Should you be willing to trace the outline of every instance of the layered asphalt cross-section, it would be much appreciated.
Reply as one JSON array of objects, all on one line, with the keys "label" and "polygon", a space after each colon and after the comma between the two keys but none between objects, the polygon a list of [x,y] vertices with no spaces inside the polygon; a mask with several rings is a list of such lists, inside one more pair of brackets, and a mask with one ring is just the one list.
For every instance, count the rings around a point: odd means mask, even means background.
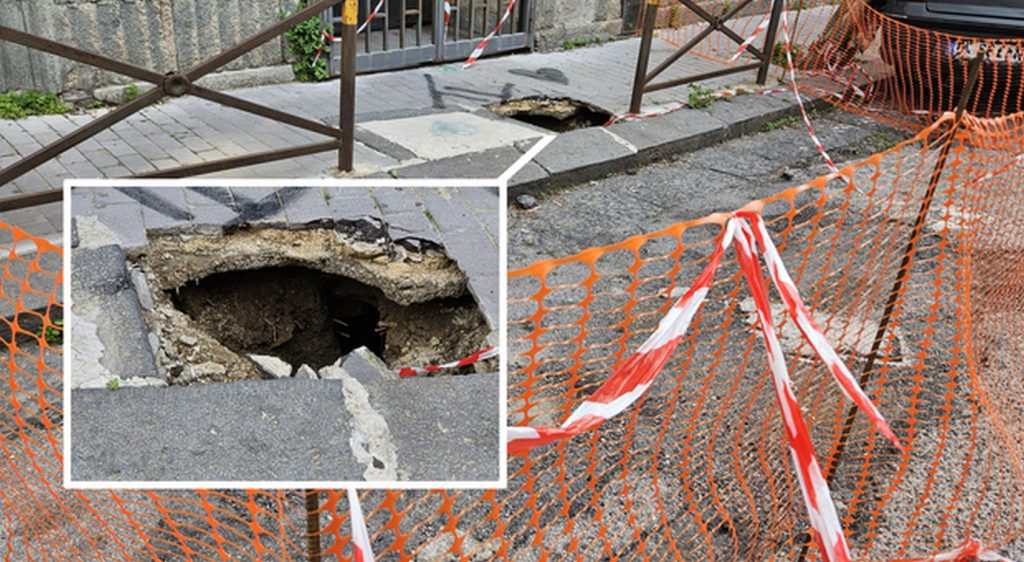
[{"label": "layered asphalt cross-section", "polygon": [[[187,380],[161,363],[163,333],[149,325],[162,297],[134,258],[146,253],[155,238],[172,234],[183,239],[262,229],[298,230],[329,225],[351,236],[383,237],[406,255],[429,249],[445,253],[465,276],[466,290],[478,306],[490,333],[480,345],[498,345],[498,190],[490,188],[227,188],[221,187],[89,188],[72,191],[72,365],[68,382],[71,388],[71,482],[158,482],[377,481],[493,482],[499,481],[499,380],[496,361],[474,370],[428,377],[400,377],[371,350],[361,347],[322,367],[288,366],[283,375],[264,368],[263,380],[231,380],[230,364],[210,380]],[[210,368],[208,363],[184,366],[191,372]],[[435,357],[438,364],[461,357]]]}]

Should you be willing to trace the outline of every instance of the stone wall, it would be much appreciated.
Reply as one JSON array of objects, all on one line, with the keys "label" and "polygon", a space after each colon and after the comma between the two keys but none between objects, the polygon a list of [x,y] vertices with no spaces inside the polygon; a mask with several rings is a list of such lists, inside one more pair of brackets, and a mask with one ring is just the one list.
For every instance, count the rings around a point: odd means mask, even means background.
[{"label": "stone wall", "polygon": [[[281,12],[294,6],[297,0],[0,0],[0,24],[157,71],[186,70],[205,58],[215,55],[277,20]],[[30,89],[62,93],[69,100],[91,96],[96,89],[130,83],[132,79],[0,40],[0,92],[21,89]],[[623,30],[623,1],[631,14],[638,0],[530,0],[537,3],[534,7],[537,50],[558,50],[564,40],[621,34]],[[272,67],[284,64],[286,55],[281,37],[277,37],[218,71]],[[275,77],[289,79],[291,74],[278,72]]]},{"label": "stone wall", "polygon": [[[157,71],[186,70],[202,60],[216,54],[278,20],[280,13],[294,4],[294,0],[0,0],[0,24]],[[61,92],[71,99],[100,87],[130,83],[132,79],[0,40],[0,91],[27,89]],[[282,38],[277,37],[228,65],[226,69],[256,68],[283,64],[285,55]]]},{"label": "stone wall", "polygon": [[539,3],[535,8],[536,20],[536,46],[538,50],[552,50],[560,48],[564,40],[582,39],[596,36],[619,35],[623,30],[623,0],[532,0]]}]

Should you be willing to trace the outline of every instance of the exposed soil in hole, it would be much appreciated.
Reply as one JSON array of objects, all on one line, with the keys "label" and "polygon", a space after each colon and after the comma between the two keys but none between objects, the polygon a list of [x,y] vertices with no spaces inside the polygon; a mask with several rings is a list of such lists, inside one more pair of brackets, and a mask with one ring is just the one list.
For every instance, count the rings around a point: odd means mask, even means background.
[{"label": "exposed soil in hole", "polygon": [[391,301],[378,289],[353,280],[304,268],[286,267],[214,274],[197,282],[191,282],[169,293],[176,306],[190,316],[206,333],[215,334],[220,343],[239,354],[273,355],[295,366],[307,364],[316,369],[332,364],[340,357],[363,345],[390,363],[415,354],[419,346],[434,349],[445,339],[459,339],[487,329],[472,297],[447,298],[406,306]]},{"label": "exposed soil in hole", "polygon": [[590,104],[569,98],[549,98],[545,96],[531,96],[522,98],[508,100],[487,106],[487,109],[497,114],[557,132],[564,132],[584,128],[604,125],[613,117],[612,113]]},{"label": "exposed soil in hole", "polygon": [[491,328],[468,290],[465,276],[441,249],[375,235],[369,240],[360,229],[338,227],[297,230],[273,229],[245,229],[224,235],[151,234],[146,252],[129,257],[144,272],[155,306],[145,314],[151,330],[159,337],[158,362],[170,384],[266,378],[260,368],[247,357],[251,354],[276,356],[297,368],[304,363],[315,369],[331,364],[356,347],[367,346],[393,367],[416,366],[465,356],[484,347]]}]

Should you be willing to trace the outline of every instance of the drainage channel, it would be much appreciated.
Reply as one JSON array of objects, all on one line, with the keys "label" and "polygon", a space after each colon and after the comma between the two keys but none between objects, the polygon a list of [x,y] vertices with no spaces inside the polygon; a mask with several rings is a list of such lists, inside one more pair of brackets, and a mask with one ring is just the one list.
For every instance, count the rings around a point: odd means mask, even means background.
[{"label": "drainage channel", "polygon": [[156,356],[158,368],[169,385],[302,376],[315,379],[315,372],[337,363],[354,350],[365,347],[392,368],[430,363],[440,358],[464,356],[484,347],[490,328],[468,288],[466,276],[440,248],[420,240],[394,240],[366,235],[367,225],[345,224],[305,229],[250,228],[220,235],[168,234],[151,235],[146,251],[129,259],[138,272],[134,277],[153,302],[143,316],[157,340]]}]

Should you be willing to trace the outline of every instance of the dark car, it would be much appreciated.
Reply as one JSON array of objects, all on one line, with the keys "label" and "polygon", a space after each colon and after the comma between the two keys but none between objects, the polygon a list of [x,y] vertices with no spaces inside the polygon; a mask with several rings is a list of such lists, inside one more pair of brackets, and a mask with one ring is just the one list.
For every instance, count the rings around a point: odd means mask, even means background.
[{"label": "dark car", "polygon": [[913,26],[952,34],[992,38],[1024,38],[1024,0],[987,0],[959,1],[949,0],[941,1],[919,0],[914,1],[902,0],[877,0],[871,4],[879,11],[896,19],[902,20]]},{"label": "dark car", "polygon": [[978,86],[968,105],[968,109],[977,115],[993,116],[1019,112],[1024,106],[1024,0],[933,1],[929,0],[874,0],[869,3],[884,15],[913,27],[938,32],[929,34],[902,33],[895,25],[884,31],[882,57],[897,70],[897,75],[908,83],[898,85],[905,95],[902,101],[907,109],[939,112],[953,109],[966,81],[968,62],[984,51],[984,61]]}]

